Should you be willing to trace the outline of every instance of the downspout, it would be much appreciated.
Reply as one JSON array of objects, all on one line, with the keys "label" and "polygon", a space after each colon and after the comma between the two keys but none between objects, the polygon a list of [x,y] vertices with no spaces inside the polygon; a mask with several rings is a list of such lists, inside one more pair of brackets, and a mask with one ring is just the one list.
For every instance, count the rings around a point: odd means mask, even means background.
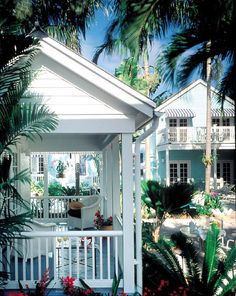
[{"label": "downspout", "polygon": [[136,139],[135,144],[135,198],[136,214],[135,212],[136,218],[136,225],[135,223],[136,237],[135,241],[136,243],[136,250],[137,282],[137,286],[138,292],[142,295],[143,284],[142,277],[142,228],[141,205],[141,175],[140,168],[141,170],[140,157],[140,148],[141,142],[154,132],[156,131],[158,125],[159,119],[162,113],[158,112],[154,112],[154,114],[151,127],[148,129],[141,135]]}]

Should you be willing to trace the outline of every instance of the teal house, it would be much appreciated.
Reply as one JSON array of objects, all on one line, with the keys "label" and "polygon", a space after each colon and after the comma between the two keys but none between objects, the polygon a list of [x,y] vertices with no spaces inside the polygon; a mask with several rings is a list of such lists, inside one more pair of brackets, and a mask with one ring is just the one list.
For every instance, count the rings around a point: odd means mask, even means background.
[{"label": "teal house", "polygon": [[[177,182],[193,182],[199,186],[199,188],[204,188],[205,168],[202,159],[205,151],[206,139],[206,106],[207,90],[206,83],[201,80],[197,80],[184,89],[169,98],[163,103],[155,109],[161,113],[159,124],[156,132],[157,166],[157,172],[158,180],[163,183],[168,185]],[[217,90],[212,87],[212,150],[213,160],[211,180],[211,185],[214,189],[223,187],[226,184],[235,184],[235,165],[234,161],[235,145],[235,120],[234,101],[227,97],[224,104],[224,112],[221,111],[221,106],[218,100]]]}]

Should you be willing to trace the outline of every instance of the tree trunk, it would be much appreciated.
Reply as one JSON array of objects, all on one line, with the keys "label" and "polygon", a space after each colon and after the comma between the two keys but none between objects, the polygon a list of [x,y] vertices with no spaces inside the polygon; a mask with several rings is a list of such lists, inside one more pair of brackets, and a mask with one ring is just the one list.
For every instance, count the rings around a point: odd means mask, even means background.
[{"label": "tree trunk", "polygon": [[[211,129],[212,125],[211,118],[211,58],[208,58],[207,61],[206,73],[207,79],[207,101],[206,120],[206,143],[205,164],[205,192],[208,193],[210,192],[210,187],[211,167],[212,158],[211,151]],[[211,42],[208,42],[207,46],[210,47]]]}]

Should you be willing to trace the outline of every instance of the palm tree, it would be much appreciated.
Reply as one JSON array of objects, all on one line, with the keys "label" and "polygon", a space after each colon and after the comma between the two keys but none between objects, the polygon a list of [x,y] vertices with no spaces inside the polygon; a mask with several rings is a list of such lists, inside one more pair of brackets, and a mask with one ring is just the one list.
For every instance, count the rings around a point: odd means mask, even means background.
[{"label": "palm tree", "polygon": [[235,6],[233,0],[222,1],[220,0],[215,1],[213,6],[211,0],[197,1],[170,1],[158,1],[152,0],[150,1],[129,0],[121,1],[117,8],[117,17],[109,29],[107,39],[105,43],[110,44],[109,50],[112,50],[112,44],[118,41],[134,52],[134,56],[138,55],[146,49],[148,44],[153,42],[154,37],[159,37],[166,34],[170,28],[176,27],[177,30],[168,46],[164,51],[160,61],[163,67],[163,80],[175,85],[177,83],[181,86],[185,86],[194,71],[199,70],[202,78],[206,79],[208,84],[207,91],[207,133],[205,162],[206,170],[205,192],[209,192],[210,188],[211,154],[211,124],[210,111],[211,93],[210,88],[211,84],[211,80],[214,74],[212,67],[218,59],[227,61],[229,65],[219,81],[219,92],[222,104],[226,94],[230,96],[234,99],[236,94],[236,80],[235,76],[236,70],[235,61],[235,46],[232,38],[232,34],[235,23]]},{"label": "palm tree", "polygon": [[100,9],[106,9],[102,0],[89,0],[79,1],[75,0],[65,1],[58,0],[46,1],[10,1],[4,0],[0,2],[0,25],[1,29],[0,34],[0,68],[9,58],[9,54],[17,54],[27,47],[28,47],[31,41],[30,38],[25,38],[35,27],[40,28],[50,36],[55,38],[75,51],[81,52],[81,38],[85,39],[88,26],[95,18],[96,12]]},{"label": "palm tree", "polygon": [[[159,291],[157,295],[178,295],[176,294],[169,294],[181,287],[181,295],[202,296],[207,295],[211,296],[222,295],[220,296],[228,295],[232,292],[236,284],[236,278],[232,272],[236,262],[236,248],[235,244],[224,256],[220,244],[219,229],[214,224],[208,232],[204,247],[205,252],[203,259],[198,258],[198,253],[192,241],[180,233],[173,234],[170,242],[162,237],[157,244],[147,237],[145,243],[147,247],[143,249],[144,253],[144,284],[150,288],[156,289],[160,280],[164,280],[166,284],[159,286]],[[180,253],[183,258],[184,271],[177,257],[176,253]],[[188,293],[183,294],[183,290]]]},{"label": "palm tree", "polygon": [[[17,182],[25,183],[30,181],[28,171],[24,170],[12,176],[10,174],[10,169],[16,146],[20,143],[23,138],[33,140],[42,133],[51,131],[55,129],[57,125],[57,116],[45,106],[33,105],[30,103],[19,103],[22,95],[29,100],[33,97],[28,93],[26,96],[25,92],[31,80],[30,68],[33,58],[37,52],[36,48],[32,47],[25,51],[20,55],[9,61],[7,65],[0,70],[0,135],[1,133],[0,142],[0,243],[1,247],[6,246],[14,235],[24,230],[24,226],[27,225],[28,218],[32,216],[29,205],[19,193],[16,187]],[[6,275],[0,271],[0,277]]]}]

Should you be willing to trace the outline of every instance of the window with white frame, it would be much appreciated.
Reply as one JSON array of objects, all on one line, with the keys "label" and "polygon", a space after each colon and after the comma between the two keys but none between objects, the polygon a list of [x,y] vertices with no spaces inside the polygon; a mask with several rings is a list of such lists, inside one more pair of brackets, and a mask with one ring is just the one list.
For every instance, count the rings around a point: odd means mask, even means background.
[{"label": "window with white frame", "polygon": [[186,183],[189,181],[190,177],[190,161],[170,161],[170,184],[172,184],[178,182],[182,183]]},{"label": "window with white frame", "polygon": [[217,179],[223,178],[224,184],[226,183],[231,184],[233,183],[233,162],[229,160],[219,160],[217,163]]},{"label": "window with white frame", "polygon": [[169,127],[169,141],[172,142],[186,142],[187,140],[187,128],[186,128],[188,125],[188,118],[169,118],[169,123],[168,121]]},{"label": "window with white frame", "polygon": [[230,118],[228,117],[214,117],[216,118],[212,118],[212,127],[213,125],[220,126],[230,126]]}]

